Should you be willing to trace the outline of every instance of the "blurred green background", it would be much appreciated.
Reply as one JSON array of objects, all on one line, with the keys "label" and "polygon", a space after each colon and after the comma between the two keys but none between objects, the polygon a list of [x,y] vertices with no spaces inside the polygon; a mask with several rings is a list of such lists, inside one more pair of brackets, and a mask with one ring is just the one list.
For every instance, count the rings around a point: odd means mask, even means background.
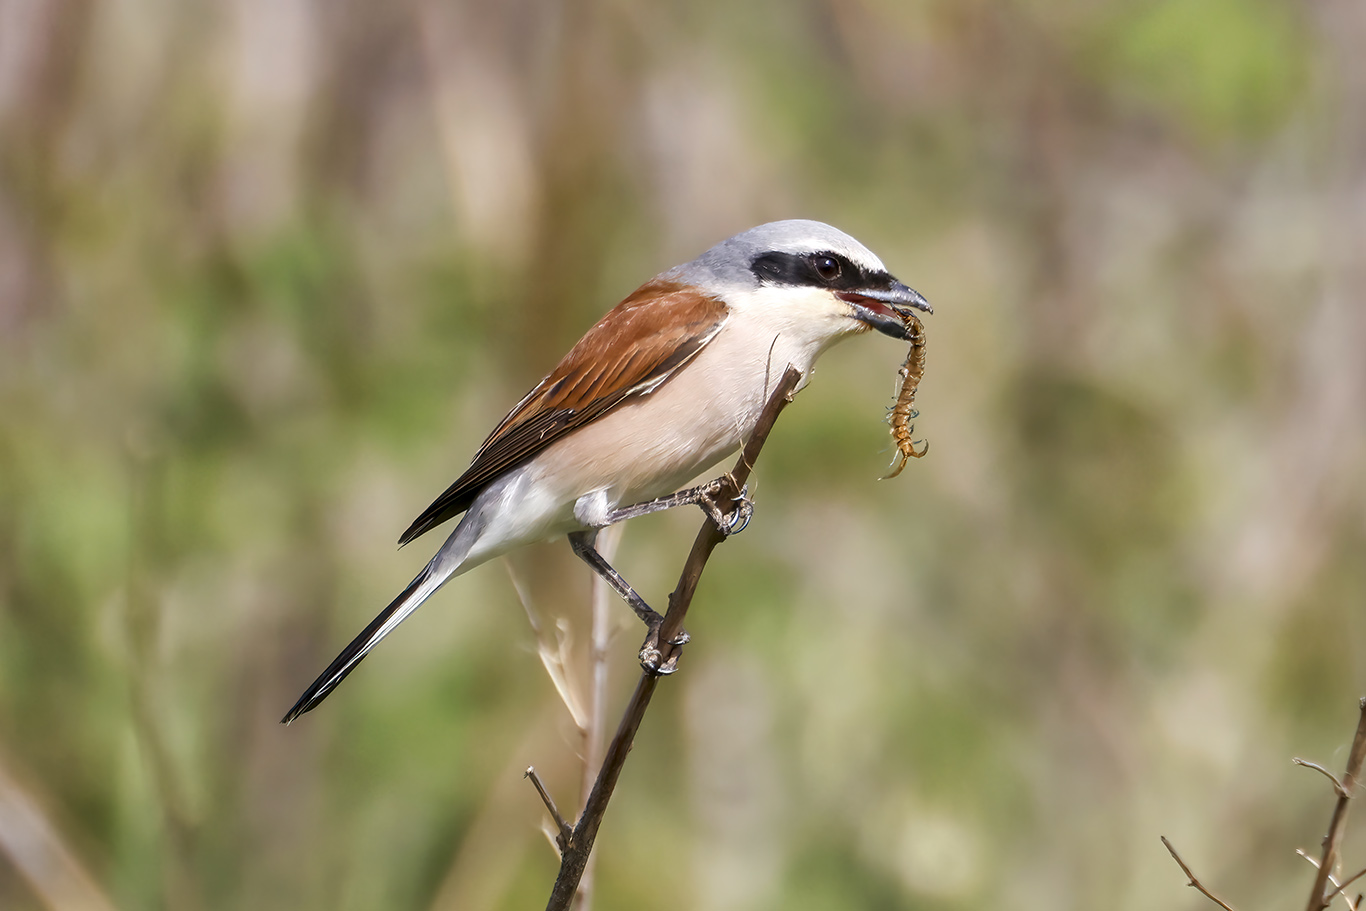
[{"label": "blurred green background", "polygon": [[[286,729],[276,722],[305,685],[429,557],[436,538],[396,551],[396,535],[462,469],[489,428],[599,315],[645,279],[737,231],[776,217],[818,217],[854,234],[934,303],[917,429],[933,450],[894,481],[877,481],[892,455],[883,419],[905,346],[865,336],[832,351],[779,425],[756,472],[754,523],[714,555],[688,623],[695,640],[648,715],[597,846],[596,909],[1134,909],[1204,906],[1157,841],[1167,834],[1210,887],[1244,909],[1302,906],[1312,870],[1292,849],[1315,849],[1331,808],[1324,780],[1289,763],[1298,754],[1341,770],[1366,677],[1366,12],[1361,0],[808,0],[792,3],[365,0],[0,0],[0,907],[7,909],[502,909],[543,907],[556,866],[524,768],[535,763],[564,807],[577,802],[580,741],[536,654],[534,635],[502,564],[461,577],[382,645],[321,709]],[[589,576],[561,541],[512,561],[548,629],[557,615],[580,647],[587,635]],[[692,510],[631,523],[617,565],[656,604],[670,588],[701,518]],[[623,605],[614,605],[609,717],[630,692],[641,631]],[[1366,865],[1361,825],[1353,827],[1345,863]]]}]

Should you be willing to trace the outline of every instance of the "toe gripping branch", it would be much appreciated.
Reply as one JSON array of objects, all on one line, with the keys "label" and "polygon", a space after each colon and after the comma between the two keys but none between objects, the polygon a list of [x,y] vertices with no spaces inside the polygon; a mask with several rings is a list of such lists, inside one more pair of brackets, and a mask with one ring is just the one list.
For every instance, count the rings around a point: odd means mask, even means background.
[{"label": "toe gripping branch", "polygon": [[[748,525],[753,515],[754,503],[746,484],[738,484],[731,472],[723,476],[692,489],[697,492],[697,502],[721,534],[726,537],[742,532]],[[726,508],[728,502],[731,508]]]},{"label": "toe gripping branch", "polygon": [[706,483],[646,502],[620,508],[609,513],[603,522],[605,526],[649,514],[687,505],[698,505],[725,537],[745,530],[753,514],[753,500],[749,495],[747,486],[738,482],[732,472]]},{"label": "toe gripping branch", "polygon": [[670,654],[667,659],[660,647],[660,634],[664,617],[652,608],[621,575],[593,546],[596,530],[569,534],[570,542],[575,554],[592,568],[630,607],[647,626],[649,631],[639,653],[642,668],[651,675],[662,676],[671,674],[677,669],[678,647],[690,640],[686,631],[680,630],[668,642]]},{"label": "toe gripping branch", "polygon": [[[599,575],[631,608],[650,629],[639,653],[642,668],[648,673],[658,676],[672,674],[676,669],[681,646],[689,641],[689,634],[681,628],[661,644],[660,632],[664,618],[645,601],[624,578],[595,548],[596,529],[571,533],[569,537],[573,551]],[[698,505],[703,511],[723,539],[744,530],[753,515],[753,502],[746,487],[738,483],[733,475],[729,474],[668,496],[616,510],[608,514],[604,526],[684,505]]]},{"label": "toe gripping branch", "polygon": [[[733,470],[711,481],[653,500],[614,510],[604,518],[603,527],[633,518],[686,505],[698,505],[711,521],[699,533],[687,566],[698,565],[697,576],[715,544],[746,529],[753,515],[754,504],[748,490],[747,480],[754,462],[781,407],[789,402],[802,374],[789,366]],[[671,675],[676,669],[681,646],[689,641],[689,635],[682,627],[680,610],[678,620],[672,624],[648,604],[607,560],[594,547],[597,529],[570,533],[569,538],[573,551],[612,587],[647,626],[649,631],[639,653],[641,667],[652,676]],[[670,597],[671,613],[686,585],[688,602],[697,579],[685,568],[679,587]]]}]

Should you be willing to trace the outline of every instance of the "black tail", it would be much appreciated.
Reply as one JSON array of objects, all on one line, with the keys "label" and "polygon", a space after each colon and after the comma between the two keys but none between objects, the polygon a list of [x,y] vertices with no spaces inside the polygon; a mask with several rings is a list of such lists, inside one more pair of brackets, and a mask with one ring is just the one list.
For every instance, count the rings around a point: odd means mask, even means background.
[{"label": "black tail", "polygon": [[415,592],[429,578],[430,568],[425,569],[358,635],[351,642],[305,691],[281,720],[286,725],[319,705],[359,663],[384,634],[380,634],[380,630],[393,614],[404,606]]}]

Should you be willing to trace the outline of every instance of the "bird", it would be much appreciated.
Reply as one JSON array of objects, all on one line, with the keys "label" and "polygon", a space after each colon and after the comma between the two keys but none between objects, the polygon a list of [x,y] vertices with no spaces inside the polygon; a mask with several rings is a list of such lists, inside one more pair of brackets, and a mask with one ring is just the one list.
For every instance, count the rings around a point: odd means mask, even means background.
[{"label": "bird", "polygon": [[[658,274],[635,290],[591,327],[563,358],[493,429],[467,468],[399,537],[400,547],[463,513],[459,522],[424,568],[307,688],[281,721],[287,724],[319,705],[375,646],[452,578],[518,547],[566,535],[574,552],[613,587],[657,635],[660,618],[593,547],[599,529],[631,518],[682,505],[699,505],[724,534],[737,532],[753,511],[746,490],[728,520],[716,496],[722,479],[685,489],[679,487],[735,452],[750,435],[771,390],[790,364],[800,370],[804,387],[816,359],[836,342],[872,331],[905,341],[910,337],[903,311],[934,312],[923,296],[893,277],[881,260],[857,240],[828,224],[793,218],[759,225],[718,243],[693,260]],[[648,671],[670,673],[648,636],[640,658]]]}]

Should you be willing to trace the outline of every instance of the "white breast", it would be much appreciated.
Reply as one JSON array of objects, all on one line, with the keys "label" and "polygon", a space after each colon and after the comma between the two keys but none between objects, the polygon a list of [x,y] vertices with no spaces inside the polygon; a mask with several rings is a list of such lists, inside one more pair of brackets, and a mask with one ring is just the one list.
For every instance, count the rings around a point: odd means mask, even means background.
[{"label": "white breast", "polygon": [[849,309],[826,293],[777,292],[779,299],[764,299],[765,288],[732,309],[724,327],[693,361],[655,391],[571,433],[509,476],[496,495],[499,502],[479,502],[472,511],[482,511],[484,528],[470,558],[476,563],[522,544],[559,535],[584,527],[574,517],[573,505],[582,497],[595,493],[594,504],[605,511],[668,495],[736,451],[750,434],[769,394],[790,363],[802,371],[806,383],[816,358],[838,339],[867,330],[865,325],[849,318]]}]

